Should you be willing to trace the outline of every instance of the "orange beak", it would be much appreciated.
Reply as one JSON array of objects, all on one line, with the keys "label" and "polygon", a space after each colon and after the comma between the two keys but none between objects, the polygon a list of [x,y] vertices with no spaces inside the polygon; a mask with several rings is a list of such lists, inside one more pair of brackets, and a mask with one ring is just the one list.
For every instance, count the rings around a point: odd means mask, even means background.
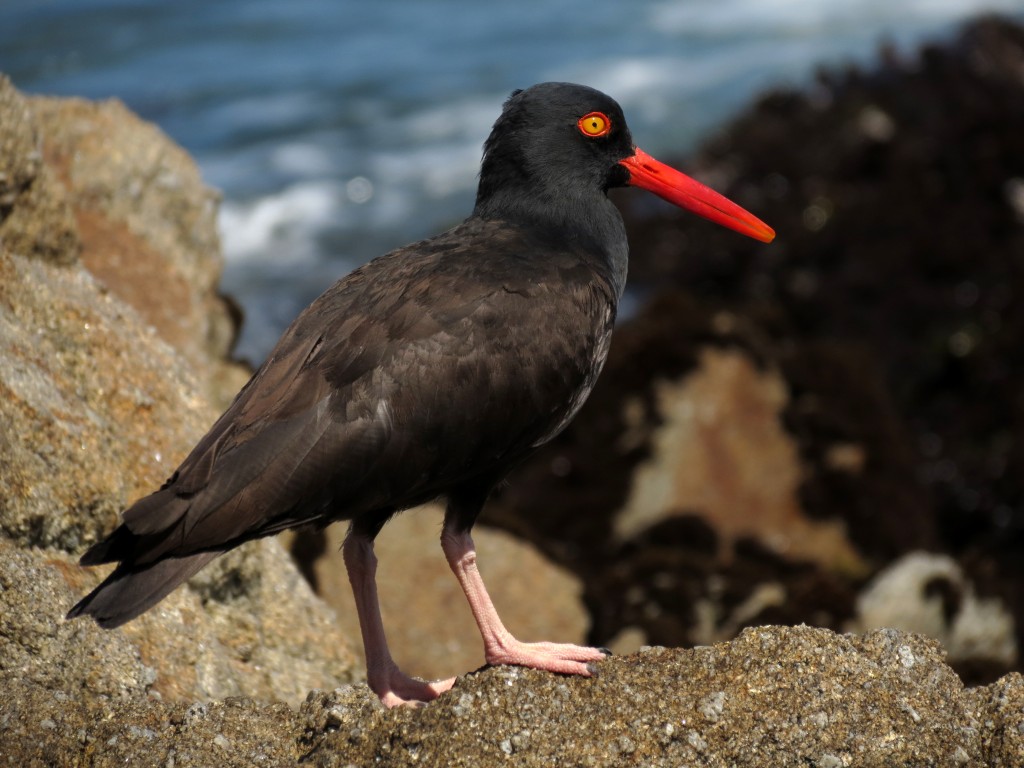
[{"label": "orange beak", "polygon": [[620,164],[627,168],[630,175],[629,184],[646,189],[671,203],[738,232],[763,242],[771,242],[775,236],[774,230],[747,211],[703,184],[659,161],[637,148],[633,156],[621,160]]}]

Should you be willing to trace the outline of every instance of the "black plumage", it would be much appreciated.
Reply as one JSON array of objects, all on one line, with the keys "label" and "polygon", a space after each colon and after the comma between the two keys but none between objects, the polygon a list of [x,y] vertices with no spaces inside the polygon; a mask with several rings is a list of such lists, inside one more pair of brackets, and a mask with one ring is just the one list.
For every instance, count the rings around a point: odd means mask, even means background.
[{"label": "black plumage", "polygon": [[[353,548],[345,553],[357,592],[372,588],[372,539],[395,512],[442,496],[448,500],[446,553],[453,564],[473,546],[468,534],[491,489],[519,462],[562,430],[585,400],[603,364],[626,274],[627,246],[622,220],[606,196],[608,187],[640,182],[626,162],[636,151],[618,104],[596,90],[568,84],[544,84],[512,95],[486,144],[474,214],[450,231],[375,259],[334,284],[298,317],[235,400],[164,485],[126,510],[120,527],[82,556],[82,564],[118,563],[114,571],[67,615],[92,615],[102,627],[116,627],[144,612],[219,554],[250,540],[303,524],[350,520]],[[370,660],[371,685],[390,703],[436,696],[437,692],[376,677]],[[384,640],[366,636],[376,608],[375,589],[360,609],[367,646]],[[580,118],[595,112],[611,124],[604,135],[587,135]],[[597,653],[568,655],[584,664]],[[382,667],[394,667],[385,648]]]}]

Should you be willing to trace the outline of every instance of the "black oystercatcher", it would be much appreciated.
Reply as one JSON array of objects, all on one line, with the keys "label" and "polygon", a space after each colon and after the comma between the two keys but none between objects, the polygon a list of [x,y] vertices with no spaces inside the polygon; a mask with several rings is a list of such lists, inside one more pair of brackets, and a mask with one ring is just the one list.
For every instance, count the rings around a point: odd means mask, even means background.
[{"label": "black oystercatcher", "polygon": [[636,149],[618,103],[598,91],[574,84],[546,83],[511,94],[485,145],[475,209],[466,221],[447,232],[377,258],[334,284],[298,317],[236,399],[163,486],[126,510],[120,527],[82,556],[82,565],[117,562],[114,572],[69,612],[68,618],[89,614],[104,628],[116,627],[146,611],[217,556],[247,541],[301,525],[351,521],[343,552],[360,619],[370,686],[386,705],[433,700],[455,680],[427,683],[402,674],[389,653],[378,607],[373,546],[375,536],[394,513],[439,497],[448,500],[441,545],[481,631],[487,663],[522,665],[560,673],[587,675],[603,651],[566,644],[518,642],[502,624],[479,574],[470,531],[490,492],[512,467],[560,432],[572,419],[588,395],[604,363],[627,269],[627,242],[621,217],[605,194],[610,187],[633,185],[765,243],[775,236],[769,227],[725,198]]}]

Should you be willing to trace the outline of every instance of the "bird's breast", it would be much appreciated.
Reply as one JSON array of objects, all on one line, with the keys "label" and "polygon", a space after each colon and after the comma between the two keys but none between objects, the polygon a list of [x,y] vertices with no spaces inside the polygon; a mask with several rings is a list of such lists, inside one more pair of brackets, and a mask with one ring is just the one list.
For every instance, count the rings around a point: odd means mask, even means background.
[{"label": "bird's breast", "polygon": [[564,402],[561,412],[548,428],[532,443],[531,448],[536,448],[548,442],[564,430],[576,415],[589,396],[605,363],[609,351],[614,320],[614,308],[609,304],[602,316],[600,325],[590,343],[580,350],[583,361],[575,378],[575,385]]}]

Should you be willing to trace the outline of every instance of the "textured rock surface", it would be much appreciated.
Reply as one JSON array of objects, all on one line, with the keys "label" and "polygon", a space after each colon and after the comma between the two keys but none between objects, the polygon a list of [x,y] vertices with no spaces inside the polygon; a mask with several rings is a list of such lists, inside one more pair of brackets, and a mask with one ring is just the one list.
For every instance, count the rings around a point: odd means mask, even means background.
[{"label": "textured rock surface", "polygon": [[142,121],[117,101],[94,103],[76,99],[33,98],[28,102],[43,138],[43,161],[63,187],[77,226],[83,264],[100,283],[136,310],[142,319],[182,355],[218,406],[227,404],[247,378],[243,369],[225,361],[235,337],[238,318],[234,306],[221,297],[217,287],[222,265],[216,222],[218,195],[204,184],[193,161],[154,126]]},{"label": "textured rock surface", "polygon": [[284,704],[258,704],[249,699],[237,698],[214,702],[166,703],[154,697],[110,698],[83,697],[74,691],[52,691],[15,681],[3,690],[8,705],[0,714],[0,764],[35,766],[137,766],[206,768],[213,765],[239,768],[257,765],[282,766],[295,764],[300,754],[295,739],[282,735],[297,732],[303,726],[293,710]]},{"label": "textured rock surface", "polygon": [[0,458],[0,533],[18,543],[76,551],[111,527],[128,501],[160,484],[216,415],[188,366],[141,321],[133,310],[107,291],[78,263],[67,266],[19,255],[6,249],[0,252]]},{"label": "textured rock surface", "polygon": [[947,555],[913,552],[893,562],[866,585],[857,599],[857,614],[845,629],[856,633],[883,626],[926,635],[940,641],[951,661],[959,667],[982,664],[994,669],[1015,665],[1019,657],[1013,617],[999,598],[982,598],[977,595],[973,584],[956,561]]},{"label": "textured rock surface", "polygon": [[782,416],[790,395],[780,371],[773,369],[759,370],[753,358],[737,350],[701,348],[695,371],[681,381],[655,380],[649,403],[637,396],[623,404],[623,416],[635,430],[620,439],[650,442],[650,456],[634,470],[629,494],[614,521],[615,535],[621,542],[672,516],[700,514],[717,532],[719,556],[728,563],[735,559],[735,548],[744,538],[756,538],[771,550],[793,559],[812,561],[842,572],[863,572],[866,566],[840,521],[811,519],[800,506],[799,489],[803,472],[797,447],[785,430]]},{"label": "textured rock surface", "polygon": [[[82,239],[74,217],[88,214],[114,228],[118,216],[140,229],[147,225],[156,232],[153,248],[166,246],[176,233],[183,244],[167,250],[160,262],[146,265],[150,302],[155,305],[178,270],[193,275],[180,309],[199,304],[220,317],[211,289],[220,267],[209,191],[197,196],[198,176],[193,163],[154,129],[112,105],[88,108],[75,101],[66,115],[50,101],[28,101],[0,79],[0,168],[11,168],[9,183],[13,191],[0,209],[0,431],[0,533],[23,544],[77,550],[110,526],[126,502],[161,483],[218,411],[206,398],[233,369],[211,355],[228,351],[207,348],[208,356],[163,344],[151,325],[77,259],[84,242],[92,264],[118,265],[124,241]],[[45,162],[53,145],[66,146],[71,168]],[[86,119],[105,110],[123,116],[118,129]],[[151,223],[176,213],[187,222],[167,232]],[[99,133],[114,135],[118,152],[96,137],[92,149],[86,137]],[[87,192],[57,180],[81,176],[89,179]],[[146,202],[146,216],[128,214],[133,200]],[[172,182],[146,184],[161,167]],[[126,240],[145,241],[122,224]],[[35,115],[39,104],[47,106],[45,122]],[[205,259],[203,271],[194,265]]]},{"label": "textured rock surface", "polygon": [[[276,541],[259,542],[231,554],[142,619],[121,630],[103,633],[89,621],[63,622],[64,612],[103,575],[74,566],[77,553],[113,527],[126,503],[160,484],[219,413],[210,396],[238,373],[221,359],[228,341],[210,329],[223,327],[226,315],[213,290],[219,269],[212,194],[201,186],[192,161],[153,128],[116,106],[25,99],[0,79],[0,168],[11,169],[0,180],[0,685],[21,681],[75,695],[116,697],[148,691],[173,699],[234,695],[300,701],[309,688],[351,681],[354,659],[330,609],[317,599]],[[140,308],[170,285],[166,294],[181,310],[185,327],[156,330]],[[126,273],[145,276],[150,292],[130,297],[112,278]],[[92,270],[108,271],[103,281]]]},{"label": "textured rock surface", "polygon": [[0,240],[8,251],[38,257],[62,263],[71,263],[77,258],[80,247],[77,230],[70,208],[66,205],[52,170],[43,162],[40,130],[26,99],[16,91],[6,77],[0,75],[0,113],[4,118],[0,126],[0,234]]},{"label": "textured rock surface", "polygon": [[[319,765],[345,765],[354,750],[360,765],[383,753],[388,765],[438,764],[457,765],[493,764],[512,756],[517,765],[549,765],[555,760],[577,765],[879,765],[962,764],[993,759],[982,747],[983,713],[975,712],[957,677],[943,664],[936,644],[894,632],[876,632],[863,639],[840,637],[824,630],[763,628],[747,631],[732,644],[685,651],[656,650],[602,663],[600,676],[592,680],[563,680],[531,671],[501,669],[467,678],[430,710],[386,718],[384,734],[353,739],[344,722],[325,742],[337,749],[317,751]],[[1014,677],[1015,693],[1019,700],[1021,679]]]},{"label": "textured rock surface", "polygon": [[114,697],[145,694],[146,687],[158,677],[156,671],[146,665],[137,647],[121,632],[105,632],[86,622],[64,622],[62,609],[73,593],[66,578],[78,570],[67,555],[39,550],[20,551],[0,538],[0,688],[16,681],[48,690],[63,690],[87,697],[99,696]]},{"label": "textured rock surface", "polygon": [[308,764],[322,766],[481,766],[485,765],[550,766],[553,762],[574,766],[889,766],[1018,766],[1024,753],[1024,679],[1015,673],[985,688],[965,689],[934,642],[888,629],[857,638],[819,629],[766,627],[748,630],[731,643],[688,650],[652,649],[602,662],[594,679],[568,678],[517,668],[492,668],[461,678],[455,688],[427,707],[386,711],[364,686],[311,693],[299,711],[236,699],[208,704],[171,704],[143,695],[81,699],[72,692],[48,690],[19,680],[4,692],[10,705],[0,717],[0,764],[176,765]]}]

